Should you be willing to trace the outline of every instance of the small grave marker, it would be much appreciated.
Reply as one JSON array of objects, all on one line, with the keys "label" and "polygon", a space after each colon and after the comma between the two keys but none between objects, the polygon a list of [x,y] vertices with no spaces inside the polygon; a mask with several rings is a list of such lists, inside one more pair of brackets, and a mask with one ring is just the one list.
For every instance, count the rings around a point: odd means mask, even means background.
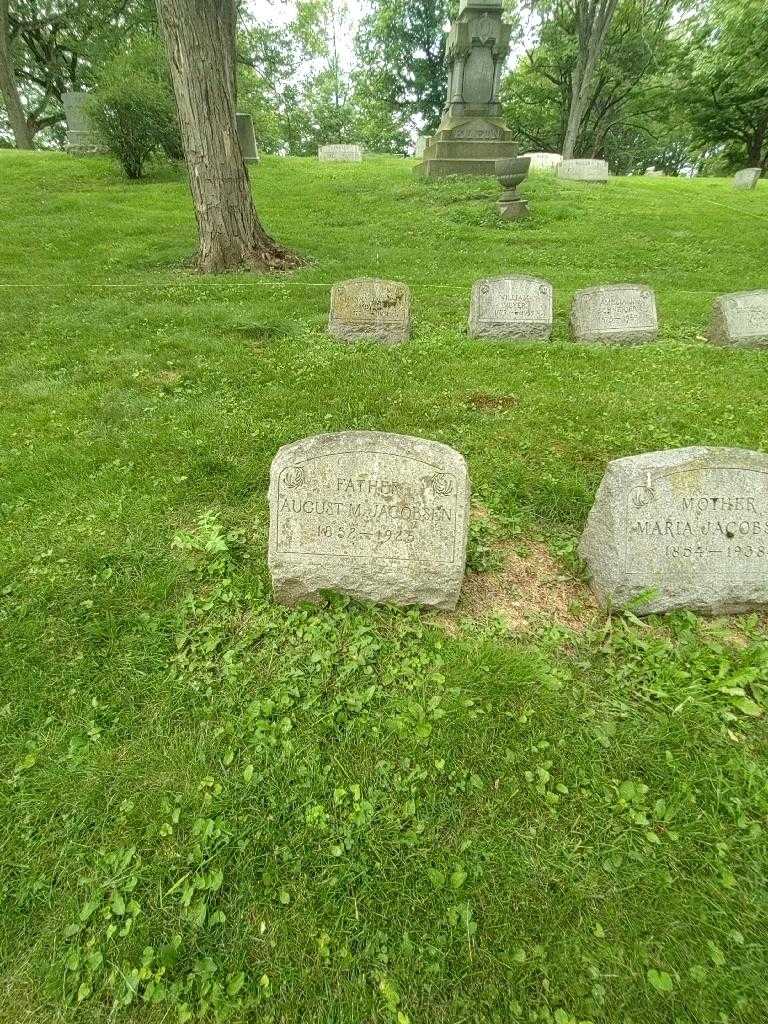
[{"label": "small grave marker", "polygon": [[550,340],[553,322],[553,286],[542,279],[521,275],[481,279],[474,284],[472,292],[469,327],[470,337],[480,338]]},{"label": "small grave marker", "polygon": [[320,161],[325,162],[361,162],[363,158],[362,148],[358,145],[351,145],[333,144],[319,147],[318,154]]},{"label": "small grave marker", "polygon": [[620,344],[639,344],[655,340],[658,334],[658,319],[655,296],[652,289],[639,285],[609,285],[581,290],[574,297],[571,315],[571,325],[574,339],[581,342],[594,342]]},{"label": "small grave marker", "polygon": [[561,160],[557,168],[557,176],[562,179],[579,181],[603,183],[607,182],[609,177],[609,166],[607,161],[586,159]]},{"label": "small grave marker", "polygon": [[436,441],[376,432],[347,432],[311,437],[281,448],[273,462],[269,492],[270,514],[269,563],[276,599],[287,604],[317,600],[323,591],[335,591],[379,603],[453,609],[457,604],[465,572],[470,500],[470,486],[466,462],[458,452]]},{"label": "small grave marker", "polygon": [[347,341],[366,339],[379,341],[386,344],[397,344],[410,339],[411,319],[411,296],[409,287],[402,283],[371,278],[360,278],[337,283],[332,288],[329,331],[334,337]]},{"label": "small grave marker", "polygon": [[736,347],[768,347],[768,290],[756,291],[730,294],[719,297],[715,300],[709,334],[709,338],[714,344]]},{"label": "small grave marker", "polygon": [[762,174],[762,169],[758,167],[744,169],[738,172],[735,176],[733,182],[733,187],[742,190],[752,190],[756,188]]}]

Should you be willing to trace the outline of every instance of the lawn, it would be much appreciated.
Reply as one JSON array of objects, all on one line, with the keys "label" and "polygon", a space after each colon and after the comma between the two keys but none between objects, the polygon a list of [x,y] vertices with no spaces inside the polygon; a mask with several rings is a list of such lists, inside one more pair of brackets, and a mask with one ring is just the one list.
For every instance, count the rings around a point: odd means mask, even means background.
[{"label": "lawn", "polygon": [[[0,151],[0,525],[0,1023],[231,1021],[235,1024],[581,1024],[762,1024],[768,1016],[768,731],[768,634],[765,619],[605,618],[592,609],[574,547],[609,458],[700,443],[768,450],[768,353],[710,348],[702,339],[715,295],[768,286],[768,186],[737,193],[726,180],[618,179],[594,188],[537,175],[524,187],[535,213],[527,223],[500,224],[493,180],[426,182],[411,176],[412,161],[378,158],[354,166],[267,157],[251,174],[258,208],[271,231],[310,260],[292,276],[200,278],[184,268],[196,245],[192,207],[183,177],[172,169],[128,185],[107,160]],[[311,434],[349,429],[388,430],[445,441],[468,457],[476,501],[467,598],[456,617],[368,607],[338,599],[321,608],[289,610],[272,603],[266,561],[268,472],[278,446]],[[473,280],[510,271],[541,275],[555,285],[557,323],[552,344],[469,341],[465,328]],[[331,283],[366,274],[404,280],[414,290],[414,339],[399,349],[341,345],[324,334]],[[608,282],[643,282],[656,288],[663,327],[659,344],[624,349],[572,344],[566,318],[574,289]]]}]

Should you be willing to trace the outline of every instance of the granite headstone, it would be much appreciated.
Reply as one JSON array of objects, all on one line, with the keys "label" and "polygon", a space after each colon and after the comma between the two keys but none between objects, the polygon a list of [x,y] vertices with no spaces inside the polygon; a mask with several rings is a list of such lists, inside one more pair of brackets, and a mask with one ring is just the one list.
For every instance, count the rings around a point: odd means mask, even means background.
[{"label": "granite headstone", "polygon": [[320,161],[327,162],[361,162],[363,158],[362,148],[358,145],[350,145],[334,144],[319,147],[318,154]]},{"label": "granite headstone", "polygon": [[712,615],[746,612],[768,607],[768,455],[759,452],[699,447],[645,454],[610,462],[581,541],[580,553],[589,568],[593,590],[603,605],[621,608],[631,605],[638,614],[685,609]]},{"label": "granite headstone", "polygon": [[762,169],[758,167],[744,169],[738,172],[735,176],[733,182],[733,187],[740,190],[752,190],[756,188],[762,174]]},{"label": "granite headstone", "polygon": [[530,158],[530,171],[554,172],[563,160],[562,156],[558,154],[546,152],[534,152],[521,154],[524,157]]},{"label": "granite headstone", "polygon": [[333,336],[345,341],[368,339],[379,341],[386,344],[397,344],[410,339],[411,321],[411,296],[409,287],[403,283],[372,278],[360,278],[337,283],[332,288],[329,331]]},{"label": "granite headstone", "polygon": [[574,297],[571,315],[572,334],[576,341],[618,344],[639,344],[655,340],[658,335],[658,318],[654,290],[642,285],[606,285],[578,291]]},{"label": "granite headstone", "polygon": [[714,344],[743,348],[768,346],[768,289],[720,296],[715,300],[709,332],[709,338]]},{"label": "granite headstone", "polygon": [[318,600],[323,591],[334,591],[379,603],[453,609],[457,604],[465,572],[470,500],[470,483],[465,459],[453,449],[435,441],[378,432],[348,432],[307,438],[280,449],[272,465],[269,496],[270,514],[269,563],[276,599],[287,604]]},{"label": "granite headstone", "polygon": [[481,279],[476,282],[472,291],[469,327],[469,336],[475,338],[548,340],[551,336],[553,321],[553,287],[547,281],[525,275]]},{"label": "granite headstone", "polygon": [[607,183],[609,176],[609,166],[606,161],[593,159],[570,159],[561,161],[557,167],[557,176],[562,179],[567,180],[602,183]]}]

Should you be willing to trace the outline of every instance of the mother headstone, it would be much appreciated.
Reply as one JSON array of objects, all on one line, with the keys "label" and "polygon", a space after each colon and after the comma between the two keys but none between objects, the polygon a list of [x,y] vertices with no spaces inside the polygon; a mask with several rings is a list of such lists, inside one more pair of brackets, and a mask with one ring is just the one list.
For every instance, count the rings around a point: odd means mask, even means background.
[{"label": "mother headstone", "polygon": [[651,453],[610,462],[581,541],[580,552],[590,571],[592,586],[602,605],[622,608],[631,605],[638,614],[684,609],[710,614],[744,613],[768,606],[768,455],[752,451],[701,447]]},{"label": "mother headstone", "polygon": [[347,432],[311,437],[281,448],[272,465],[269,494],[270,514],[269,563],[276,599],[287,604],[318,600],[323,591],[335,591],[378,603],[454,609],[458,601],[465,572],[471,487],[465,460],[456,450],[435,441],[378,432]]}]

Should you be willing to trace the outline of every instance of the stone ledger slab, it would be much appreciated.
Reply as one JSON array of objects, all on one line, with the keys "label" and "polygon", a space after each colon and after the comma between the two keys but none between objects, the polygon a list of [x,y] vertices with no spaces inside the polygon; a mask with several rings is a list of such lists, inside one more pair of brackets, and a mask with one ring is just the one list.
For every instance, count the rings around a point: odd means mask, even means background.
[{"label": "stone ledger slab", "polygon": [[574,339],[581,342],[593,342],[613,344],[641,344],[655,340],[658,335],[658,318],[655,295],[652,289],[641,285],[606,285],[582,290],[577,292],[574,298],[571,314],[571,326]]},{"label": "stone ledger slab", "polygon": [[735,293],[722,296],[715,299],[709,333],[709,338],[714,344],[737,347],[768,347],[768,289],[749,292]]},{"label": "stone ledger slab", "polygon": [[567,180],[607,183],[609,176],[609,166],[607,161],[586,159],[561,160],[557,168],[557,176],[562,179]]},{"label": "stone ledger slab", "polygon": [[768,607],[768,455],[752,451],[698,447],[645,454],[610,462],[581,541],[580,554],[589,567],[593,589],[603,605],[622,608],[632,604],[638,614],[685,609],[711,615],[747,612]]},{"label": "stone ledger slab", "polygon": [[269,563],[276,599],[287,604],[318,600],[323,591],[334,591],[382,604],[417,605],[451,610],[457,605],[465,572],[470,502],[470,482],[465,459],[453,449],[435,441],[378,432],[348,432],[307,438],[280,449],[272,465],[269,495],[270,514]]},{"label": "stone ledger slab", "polygon": [[762,169],[758,167],[744,169],[738,172],[735,176],[733,182],[733,187],[737,189],[748,190],[752,190],[756,188],[762,174]]},{"label": "stone ledger slab", "polygon": [[553,322],[553,289],[551,284],[539,278],[523,275],[481,279],[476,282],[472,291],[469,325],[469,337],[519,340],[550,340]]},{"label": "stone ledger slab", "polygon": [[318,147],[318,156],[321,162],[362,162],[363,156],[362,148],[358,145],[349,145],[336,144]]},{"label": "stone ledger slab", "polygon": [[403,283],[372,278],[360,278],[337,283],[332,287],[329,331],[333,336],[343,341],[374,340],[387,344],[398,344],[410,339],[411,323],[411,296],[409,287]]}]

